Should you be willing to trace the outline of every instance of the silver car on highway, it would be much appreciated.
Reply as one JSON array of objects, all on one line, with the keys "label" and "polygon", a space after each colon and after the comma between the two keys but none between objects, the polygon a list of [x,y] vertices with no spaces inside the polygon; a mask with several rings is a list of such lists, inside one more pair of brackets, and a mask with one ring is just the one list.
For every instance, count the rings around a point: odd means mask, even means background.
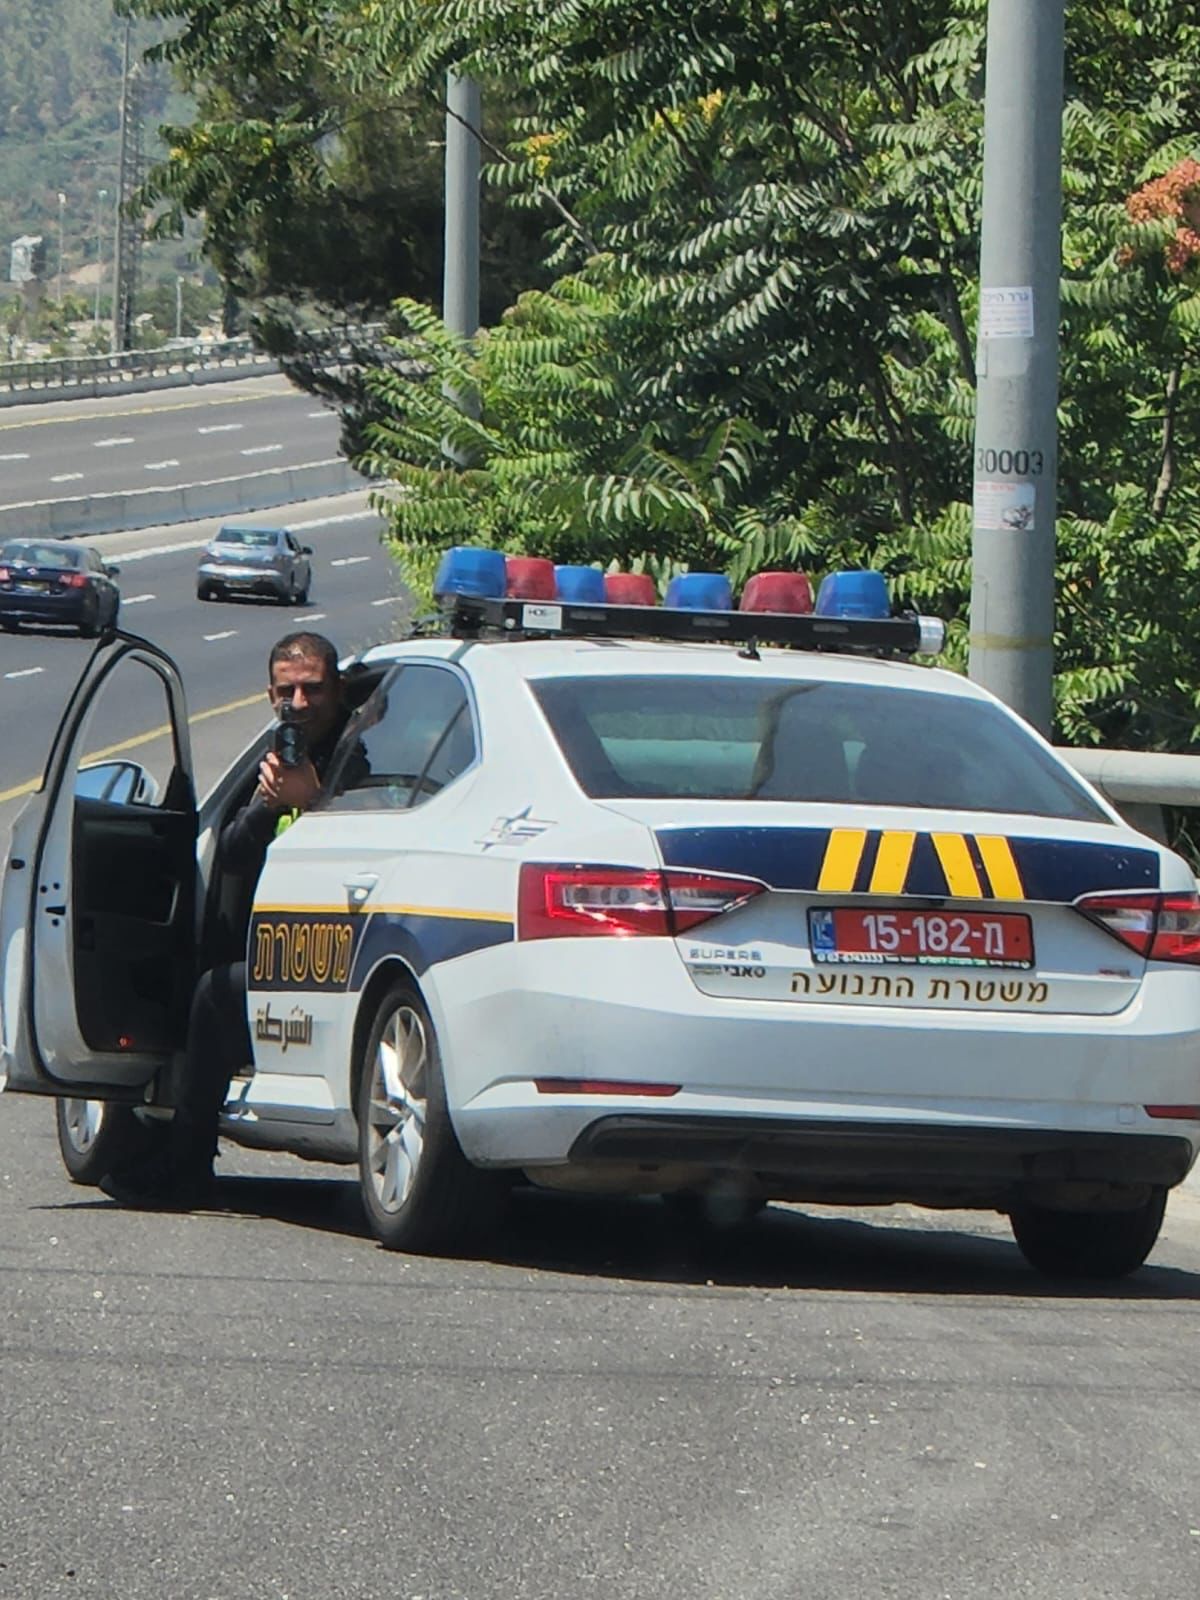
[{"label": "silver car on highway", "polygon": [[231,523],[223,525],[201,554],[197,575],[197,597],[204,601],[240,595],[264,595],[285,604],[307,603],[311,587],[311,547],[300,544],[295,535],[285,528]]}]

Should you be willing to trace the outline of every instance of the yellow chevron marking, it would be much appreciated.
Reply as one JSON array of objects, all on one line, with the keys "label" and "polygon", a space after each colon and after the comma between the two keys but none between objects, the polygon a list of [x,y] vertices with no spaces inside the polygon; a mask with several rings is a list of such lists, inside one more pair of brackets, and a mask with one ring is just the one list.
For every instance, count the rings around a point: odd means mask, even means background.
[{"label": "yellow chevron marking", "polygon": [[882,834],[869,888],[870,893],[897,895],[903,893],[914,848],[916,835],[912,832],[888,831]]},{"label": "yellow chevron marking", "polygon": [[817,887],[819,892],[852,892],[868,835],[865,830],[850,829],[833,829],[831,833],[825,854]]},{"label": "yellow chevron marking", "polygon": [[976,836],[976,842],[991,885],[993,898],[1000,900],[1021,900],[1025,898],[1023,884],[1009,841],[1001,836]]},{"label": "yellow chevron marking", "polygon": [[931,837],[940,863],[946,878],[950,895],[955,897],[982,898],[982,887],[963,835],[934,833]]}]

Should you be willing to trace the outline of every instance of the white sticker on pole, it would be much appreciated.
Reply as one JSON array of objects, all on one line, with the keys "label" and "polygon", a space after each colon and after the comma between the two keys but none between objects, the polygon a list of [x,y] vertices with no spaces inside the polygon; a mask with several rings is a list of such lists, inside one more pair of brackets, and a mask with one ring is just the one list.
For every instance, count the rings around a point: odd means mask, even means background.
[{"label": "white sticker on pole", "polygon": [[1032,338],[1034,333],[1033,306],[1033,289],[1028,286],[1018,287],[983,287],[980,292],[979,339],[1018,338]]},{"label": "white sticker on pole", "polygon": [[1036,486],[1030,482],[1008,482],[996,480],[976,480],[974,487],[974,523],[977,528],[1002,531],[1032,532],[1035,524]]}]

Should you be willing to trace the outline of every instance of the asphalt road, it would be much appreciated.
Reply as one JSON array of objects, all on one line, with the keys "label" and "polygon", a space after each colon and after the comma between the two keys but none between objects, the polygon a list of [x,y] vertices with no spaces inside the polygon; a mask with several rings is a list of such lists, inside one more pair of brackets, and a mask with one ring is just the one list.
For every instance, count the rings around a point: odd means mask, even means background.
[{"label": "asphalt road", "polygon": [[998,1219],[771,1210],[735,1241],[697,1244],[655,1202],[594,1204],[545,1195],[523,1197],[501,1252],[486,1261],[445,1261],[385,1255],[366,1238],[353,1185],[345,1171],[234,1150],[224,1155],[215,1209],[191,1217],[130,1214],[67,1182],[58,1168],[48,1104],[0,1101],[0,1593],[8,1600],[452,1600],[554,1600],[594,1594],[652,1600],[974,1600],[1179,1600],[1195,1591],[1200,1551],[1195,1348],[1200,1277],[1200,1201],[1181,1195],[1150,1268],[1117,1293],[1072,1295],[1025,1270]]},{"label": "asphalt road", "polygon": [[[194,592],[199,549],[218,525],[216,521],[106,536],[89,541],[121,567],[122,626],[164,647],[180,667],[188,701],[199,788],[203,792],[266,720],[266,659],[271,645],[285,630],[310,626],[329,635],[342,654],[394,636],[405,608],[396,567],[380,542],[381,519],[367,508],[367,495],[358,494],[257,514],[245,520],[288,524],[313,548],[314,578],[309,606],[292,608],[254,600],[201,603]],[[38,779],[68,695],[94,646],[68,634],[23,627],[18,634],[0,633],[0,842]],[[164,701],[147,691],[107,700],[89,738],[89,754],[138,738],[164,723]],[[154,771],[166,760],[166,739],[136,744],[125,753]]]},{"label": "asphalt road", "polygon": [[150,488],[164,488],[331,459],[338,455],[339,424],[336,414],[297,390],[279,375],[146,394],[57,402],[0,412],[0,506]]}]

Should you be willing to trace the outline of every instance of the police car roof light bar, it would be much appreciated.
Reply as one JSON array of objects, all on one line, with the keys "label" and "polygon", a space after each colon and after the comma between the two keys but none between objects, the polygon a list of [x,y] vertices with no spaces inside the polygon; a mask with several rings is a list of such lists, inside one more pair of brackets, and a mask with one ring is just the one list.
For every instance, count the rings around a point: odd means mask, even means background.
[{"label": "police car roof light bar", "polygon": [[802,614],[656,608],[608,604],[536,603],[512,599],[492,599],[461,595],[447,597],[447,622],[453,637],[475,639],[493,636],[512,639],[582,637],[772,644],[819,651],[908,656],[919,653],[937,653],[941,619],[922,618],[912,613],[886,618],[848,618]]}]

